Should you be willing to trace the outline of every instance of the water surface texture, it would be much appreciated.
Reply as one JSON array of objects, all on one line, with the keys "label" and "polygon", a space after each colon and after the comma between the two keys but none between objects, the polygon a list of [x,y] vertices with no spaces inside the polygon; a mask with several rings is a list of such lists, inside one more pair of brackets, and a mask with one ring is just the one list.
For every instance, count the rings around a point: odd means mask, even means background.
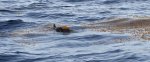
[{"label": "water surface texture", "polygon": [[[80,25],[80,23],[88,23],[98,21],[105,20],[117,17],[143,16],[149,16],[150,14],[150,1],[148,0],[0,0],[0,62],[150,62],[150,48],[149,44],[150,44],[147,40],[143,40],[135,39],[129,34],[114,34],[106,32],[99,32],[84,30],[77,30],[77,32],[73,33],[66,34],[58,33],[54,31],[50,31],[44,30],[42,30],[47,28],[39,29],[49,23],[55,23],[66,24],[76,26]],[[31,32],[32,30],[32,33],[28,34],[21,30],[27,30],[26,32],[30,31]],[[16,20],[14,21],[9,21],[11,20]]]}]

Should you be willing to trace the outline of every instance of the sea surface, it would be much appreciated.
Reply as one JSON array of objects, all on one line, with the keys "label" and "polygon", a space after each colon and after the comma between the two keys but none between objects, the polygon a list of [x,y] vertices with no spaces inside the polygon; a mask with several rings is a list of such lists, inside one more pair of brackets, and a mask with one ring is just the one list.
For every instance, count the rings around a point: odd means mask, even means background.
[{"label": "sea surface", "polygon": [[[150,62],[150,42],[144,40],[130,39],[130,35],[128,34],[115,34],[104,32],[97,32],[85,30],[80,30],[74,33],[66,34],[65,35],[61,33],[53,32],[48,33],[41,35],[43,34],[30,34],[22,36],[11,36],[6,33],[9,33],[16,30],[23,29],[32,29],[32,27],[38,26],[49,23],[64,24],[68,24],[74,26],[79,25],[82,23],[90,23],[92,22],[104,20],[117,17],[144,16],[149,16],[150,14],[150,0],[0,0],[0,62]],[[10,22],[9,24],[8,20],[17,20],[15,19],[20,19],[24,21],[22,22]],[[123,40],[127,38],[128,40]]]}]

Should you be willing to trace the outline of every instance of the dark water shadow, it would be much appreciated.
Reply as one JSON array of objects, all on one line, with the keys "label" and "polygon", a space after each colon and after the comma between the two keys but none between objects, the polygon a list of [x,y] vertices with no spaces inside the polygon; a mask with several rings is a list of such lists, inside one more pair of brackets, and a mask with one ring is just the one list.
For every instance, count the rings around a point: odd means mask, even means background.
[{"label": "dark water shadow", "polygon": [[6,55],[8,54],[4,55],[5,54],[1,55],[0,56],[0,62],[11,62],[12,60],[16,60],[21,56],[17,55]]}]

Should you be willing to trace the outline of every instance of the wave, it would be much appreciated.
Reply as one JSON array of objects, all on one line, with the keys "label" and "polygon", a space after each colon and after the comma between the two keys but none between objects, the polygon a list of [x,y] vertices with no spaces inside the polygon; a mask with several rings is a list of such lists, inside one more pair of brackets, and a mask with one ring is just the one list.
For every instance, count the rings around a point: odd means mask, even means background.
[{"label": "wave", "polygon": [[86,22],[90,21],[88,22],[92,21],[96,21],[102,19],[99,17],[93,17],[83,16],[81,17],[77,17],[76,20],[79,21],[88,21]]},{"label": "wave", "polygon": [[102,4],[111,4],[120,3],[120,0],[107,0],[102,2],[104,3]]},{"label": "wave", "polygon": [[66,2],[83,2],[90,1],[92,0],[63,0]]},{"label": "wave", "polygon": [[0,22],[0,29],[6,29],[13,28],[13,29],[19,25],[19,24],[23,23],[23,21],[19,19],[15,20],[11,20]]},{"label": "wave", "polygon": [[27,12],[26,17],[39,18],[50,18],[55,19],[65,17],[72,17],[76,15],[69,13],[58,13],[50,14],[38,13],[34,12],[32,13],[28,13]]},{"label": "wave", "polygon": [[47,3],[34,3],[30,4],[27,8],[32,9],[39,9],[44,8],[48,8],[48,7]]},{"label": "wave", "polygon": [[42,18],[47,17],[50,15],[41,13],[37,13],[33,12],[35,13],[28,13],[27,12],[26,17],[38,18]]},{"label": "wave", "polygon": [[90,60],[86,61],[87,62],[127,62],[125,61],[134,62],[139,62],[147,60],[146,59],[146,57],[139,57],[138,54],[126,53],[128,54],[124,54],[120,55],[122,57],[114,58],[116,57],[105,60],[103,59],[99,60],[101,59]]},{"label": "wave", "polygon": [[[21,30],[22,29],[32,28],[35,27],[37,24],[33,22],[24,22],[23,20],[20,19],[16,19],[16,20],[7,20],[7,21],[2,21],[2,22],[0,22],[0,37],[8,37],[8,36],[11,36],[15,34],[12,34],[13,32],[16,32],[17,30]],[[28,36],[28,35],[25,35]],[[18,32],[19,33],[19,32]],[[27,33],[26,34],[27,34]]]},{"label": "wave", "polygon": [[8,9],[1,9],[0,12],[1,13],[3,14],[4,13],[17,14],[15,13],[21,12],[21,11]]},{"label": "wave", "polygon": [[15,30],[16,28],[19,29],[17,27],[25,28],[26,27],[32,27],[36,25],[36,23],[32,22],[24,22],[23,20],[19,19],[16,19],[14,20],[1,21],[0,24],[0,28],[1,30],[4,29],[6,30],[13,29]]},{"label": "wave", "polygon": [[0,1],[0,2],[7,3],[13,4],[17,2],[18,1]]},{"label": "wave", "polygon": [[11,55],[5,54],[7,55],[4,54],[2,55],[0,55],[0,61],[3,62],[7,62],[18,59],[20,56],[18,55]]},{"label": "wave", "polygon": [[30,3],[26,4],[13,7],[15,6],[12,7],[14,8],[10,7],[11,8],[17,10],[37,10],[46,9],[50,7],[47,5],[52,3],[32,3],[28,4]]},{"label": "wave", "polygon": [[106,0],[101,3],[106,4],[113,4],[124,3],[128,3],[126,2],[130,3],[141,2],[149,1],[147,0]]}]

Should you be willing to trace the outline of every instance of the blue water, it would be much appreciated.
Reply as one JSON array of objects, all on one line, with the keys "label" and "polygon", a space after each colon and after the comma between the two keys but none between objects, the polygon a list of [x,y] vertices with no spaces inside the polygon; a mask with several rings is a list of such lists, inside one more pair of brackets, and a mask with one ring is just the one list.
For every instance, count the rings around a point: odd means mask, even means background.
[{"label": "blue water", "polygon": [[[45,24],[50,23],[54,23],[58,24],[59,23],[73,25],[78,25],[81,23],[88,23],[116,17],[123,17],[138,16],[136,15],[143,16],[149,16],[150,14],[149,9],[150,11],[150,1],[148,0],[42,0],[44,1],[38,0],[0,0],[0,55],[0,62],[150,62],[150,51],[149,42],[144,42],[140,40],[132,39],[128,39],[131,35],[121,34],[113,34],[101,32],[97,32],[85,30],[83,32],[82,30],[75,33],[72,33],[65,35],[56,32],[52,32],[44,34],[28,34],[24,36],[12,36],[7,33],[9,33],[16,30],[23,29],[28,29]],[[16,19],[20,19],[24,21],[22,22],[12,23],[8,23],[8,20],[14,20]],[[125,41],[121,42],[120,43],[120,39]],[[129,40],[123,40],[125,39]]]}]

